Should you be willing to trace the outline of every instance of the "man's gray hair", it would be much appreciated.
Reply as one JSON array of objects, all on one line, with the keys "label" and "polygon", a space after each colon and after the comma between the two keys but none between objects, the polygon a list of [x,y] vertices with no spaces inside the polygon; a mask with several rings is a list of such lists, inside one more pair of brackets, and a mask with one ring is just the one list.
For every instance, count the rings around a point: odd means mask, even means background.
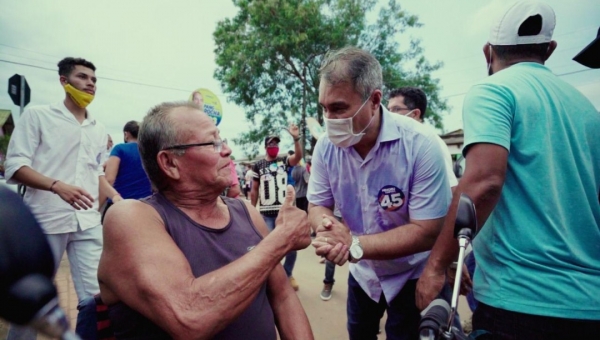
[{"label": "man's gray hair", "polygon": [[349,46],[338,50],[329,51],[325,56],[323,60],[319,71],[321,79],[326,81],[332,85],[344,82],[351,83],[355,91],[361,95],[363,100],[369,98],[373,91],[377,89],[381,90],[383,85],[381,65],[371,53],[353,46]]},{"label": "man's gray hair", "polygon": [[[165,148],[178,144],[186,136],[181,136],[178,130],[178,125],[174,123],[170,115],[173,110],[178,108],[185,107],[200,110],[199,106],[192,102],[181,101],[177,102],[164,102],[150,109],[144,118],[140,126],[138,138],[138,146],[143,166],[154,188],[159,191],[164,188],[165,182],[165,177],[158,165],[157,158],[158,153]],[[183,154],[185,150],[172,150],[177,154]]]}]

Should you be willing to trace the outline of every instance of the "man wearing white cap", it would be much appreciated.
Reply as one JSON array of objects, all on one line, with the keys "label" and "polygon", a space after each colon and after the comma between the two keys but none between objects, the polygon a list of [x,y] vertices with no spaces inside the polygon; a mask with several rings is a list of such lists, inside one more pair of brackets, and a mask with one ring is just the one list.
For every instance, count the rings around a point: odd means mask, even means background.
[{"label": "man wearing white cap", "polygon": [[417,288],[417,304],[423,309],[440,291],[444,282],[444,271],[456,258],[458,247],[452,236],[459,194],[465,193],[474,200],[481,230],[473,246],[478,265],[474,277],[474,295],[481,303],[473,315],[473,329],[490,332],[492,339],[555,339],[596,338],[600,332],[600,206],[599,202],[600,182],[600,116],[590,102],[573,87],[555,76],[544,64],[558,45],[551,38],[555,25],[555,13],[547,4],[535,2],[519,2],[509,8],[492,27],[490,37],[483,50],[491,76],[471,89],[465,99],[463,109],[465,144],[466,170],[457,188],[442,232],[435,245]]}]

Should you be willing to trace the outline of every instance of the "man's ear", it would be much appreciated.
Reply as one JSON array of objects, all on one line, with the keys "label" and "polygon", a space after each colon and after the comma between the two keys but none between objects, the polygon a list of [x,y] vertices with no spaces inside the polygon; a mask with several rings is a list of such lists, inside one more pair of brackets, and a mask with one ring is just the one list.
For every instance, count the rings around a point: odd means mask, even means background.
[{"label": "man's ear", "polygon": [[550,57],[557,47],[557,42],[553,40],[549,43],[549,46],[544,59],[544,62],[550,58],[548,57]]},{"label": "man's ear", "polygon": [[423,121],[421,117],[421,113],[420,109],[417,108],[413,110],[414,119],[415,119],[422,122]]},{"label": "man's ear", "polygon": [[67,77],[63,76],[61,76],[60,75],[59,80],[62,86],[64,86],[69,83]]},{"label": "man's ear", "polygon": [[491,60],[490,46],[492,46],[488,43],[487,43],[483,45],[482,51],[485,57],[487,65],[488,64],[490,64]]},{"label": "man's ear", "polygon": [[165,176],[174,179],[179,179],[180,175],[178,167],[178,160],[176,155],[171,152],[165,151],[160,151],[157,156],[157,161],[159,169],[163,172]]},{"label": "man's ear", "polygon": [[372,109],[374,110],[379,108],[379,104],[380,106],[382,103],[382,94],[381,90],[375,90],[372,95]]}]

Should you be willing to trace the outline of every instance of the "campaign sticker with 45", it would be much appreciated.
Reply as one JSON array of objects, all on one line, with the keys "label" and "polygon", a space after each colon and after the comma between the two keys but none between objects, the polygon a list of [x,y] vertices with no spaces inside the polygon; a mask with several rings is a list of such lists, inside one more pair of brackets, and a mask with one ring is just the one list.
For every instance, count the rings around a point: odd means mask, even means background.
[{"label": "campaign sticker with 45", "polygon": [[381,188],[378,194],[378,202],[381,208],[387,211],[395,211],[404,205],[405,196],[402,190],[392,185],[387,185]]}]

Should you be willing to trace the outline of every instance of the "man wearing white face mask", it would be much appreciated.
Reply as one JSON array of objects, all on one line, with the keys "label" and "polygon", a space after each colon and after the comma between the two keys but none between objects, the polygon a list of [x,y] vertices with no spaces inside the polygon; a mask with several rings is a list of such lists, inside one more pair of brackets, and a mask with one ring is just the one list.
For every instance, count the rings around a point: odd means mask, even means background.
[{"label": "man wearing white face mask", "polygon": [[[451,193],[442,153],[433,133],[415,121],[388,112],[381,104],[382,73],[380,63],[369,53],[353,46],[326,54],[320,70],[319,101],[323,109],[327,134],[318,140],[312,158],[311,177],[307,197],[309,201],[309,220],[317,235],[313,243],[316,253],[339,265],[350,261],[347,311],[349,339],[376,339],[381,317],[387,311],[386,333],[387,339],[414,339],[418,337],[419,312],[415,304],[415,286],[427,259],[429,250],[437,237],[450,202]],[[345,222],[339,222],[334,216],[332,210],[335,201]]]},{"label": "man wearing white face mask", "polygon": [[[414,87],[403,87],[391,91],[388,97],[388,103],[387,107],[390,112],[396,113],[413,119],[418,122],[423,123],[427,108],[427,98],[425,94],[421,89]],[[436,135],[436,140],[442,149],[444,156],[446,169],[451,187],[454,188],[458,183],[453,168],[451,155],[447,146],[434,129],[429,125],[424,125],[424,127],[432,131]]]},{"label": "man wearing white face mask", "polygon": [[[102,232],[98,207],[99,190],[116,202],[122,199],[106,180],[102,167],[103,156],[107,148],[107,134],[104,126],[95,119],[86,107],[93,100],[96,89],[95,65],[84,59],[68,57],[58,63],[59,80],[65,91],[65,99],[55,104],[29,107],[23,113],[17,124],[8,148],[6,166],[7,183],[22,183],[28,187],[24,199],[43,229],[53,252],[56,271],[66,249],[68,255],[75,288],[79,301],[100,291],[96,274],[102,247]],[[35,339],[35,333],[27,329],[12,328],[7,339]]]}]

